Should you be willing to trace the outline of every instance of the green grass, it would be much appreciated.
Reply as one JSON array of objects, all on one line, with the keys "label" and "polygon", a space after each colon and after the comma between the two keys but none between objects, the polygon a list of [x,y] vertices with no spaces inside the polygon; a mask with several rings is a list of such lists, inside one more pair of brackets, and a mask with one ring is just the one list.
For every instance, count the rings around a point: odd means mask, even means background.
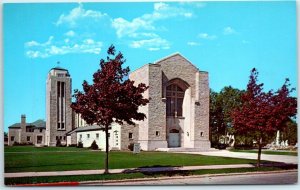
[{"label": "green grass", "polygon": [[43,147],[25,146],[6,146],[5,149],[5,153],[16,152],[49,152],[49,151],[52,152],[58,151],[59,152],[64,151],[62,152],[69,151],[89,151],[89,149],[85,148],[67,147]]},{"label": "green grass", "polygon": [[[59,149],[51,149],[54,147],[47,147],[42,150],[42,148],[37,151],[29,151],[26,153],[21,153],[10,151],[18,149],[22,152],[26,152],[23,150],[32,150],[27,147],[13,147],[14,149],[10,147],[5,147],[4,159],[5,159],[5,173],[20,172],[25,172],[58,171],[79,170],[102,169],[104,168],[104,163],[105,153],[98,151],[88,151],[88,150],[72,152],[66,152],[70,150],[70,148],[65,148],[65,152],[60,148],[61,151],[55,151]],[[135,168],[142,167],[167,166],[174,166],[215,165],[238,164],[255,164],[257,160],[232,158],[186,154],[159,152],[142,152],[139,154],[134,154],[130,152],[110,152],[109,157],[109,169]]]},{"label": "green grass", "polygon": [[153,178],[165,176],[178,176],[197,175],[214,174],[227,173],[225,174],[232,173],[257,172],[258,171],[271,171],[282,170],[281,168],[275,167],[263,167],[259,168],[243,168],[221,169],[207,169],[203,170],[185,171],[166,172],[160,173],[142,173],[118,174],[105,174],[93,175],[61,176],[39,177],[33,177],[11,178],[5,178],[5,185],[28,184],[44,183],[63,182],[78,182],[83,181],[106,180],[115,180],[143,178]]},{"label": "green grass", "polygon": [[[277,155],[285,155],[296,156],[299,154],[295,151],[276,151],[262,150],[262,154]],[[244,150],[236,149],[231,149],[230,151],[235,152],[239,152],[252,153],[256,153],[257,155],[258,151],[259,150]]]}]

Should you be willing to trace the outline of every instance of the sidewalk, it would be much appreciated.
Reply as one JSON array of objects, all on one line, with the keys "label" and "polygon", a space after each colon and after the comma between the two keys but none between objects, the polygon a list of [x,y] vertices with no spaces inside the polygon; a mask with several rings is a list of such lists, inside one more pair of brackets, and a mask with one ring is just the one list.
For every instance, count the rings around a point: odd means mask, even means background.
[{"label": "sidewalk", "polygon": [[[237,164],[235,165],[215,165],[195,166],[173,167],[162,167],[142,168],[138,168],[116,169],[110,169],[109,172],[115,174],[120,173],[124,173],[145,172],[154,172],[175,171],[190,170],[211,169],[215,169],[236,168],[251,168],[256,166],[249,164]],[[13,177],[28,177],[49,176],[58,176],[79,175],[86,175],[99,174],[103,174],[105,170],[101,169],[103,170],[86,170],[64,171],[60,171],[38,172],[33,172],[11,173],[5,173],[4,176],[8,178]]]},{"label": "sidewalk", "polygon": [[[199,154],[203,155],[212,156],[229,157],[234,158],[248,159],[252,159],[256,160],[258,155],[257,154],[257,153],[236,152],[231,152],[227,150],[216,150],[218,151],[200,152],[178,152],[176,153],[195,154]],[[282,155],[277,155],[261,154],[261,160],[263,160],[275,162],[283,162],[289,164],[298,164],[298,156]]]}]

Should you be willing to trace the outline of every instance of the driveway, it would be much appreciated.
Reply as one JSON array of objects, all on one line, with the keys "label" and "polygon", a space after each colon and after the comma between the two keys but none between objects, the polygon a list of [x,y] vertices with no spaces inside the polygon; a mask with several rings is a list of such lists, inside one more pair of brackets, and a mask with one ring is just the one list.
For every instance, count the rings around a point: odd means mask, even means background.
[{"label": "driveway", "polygon": [[[236,158],[253,159],[257,159],[257,153],[253,153],[237,152],[231,152],[227,150],[215,150],[217,151],[201,152],[177,152],[179,153],[194,154],[198,154],[210,156],[214,156],[229,157]],[[261,160],[264,160],[276,162],[282,162],[292,164],[298,164],[298,156],[280,155],[275,155],[261,154]]]}]

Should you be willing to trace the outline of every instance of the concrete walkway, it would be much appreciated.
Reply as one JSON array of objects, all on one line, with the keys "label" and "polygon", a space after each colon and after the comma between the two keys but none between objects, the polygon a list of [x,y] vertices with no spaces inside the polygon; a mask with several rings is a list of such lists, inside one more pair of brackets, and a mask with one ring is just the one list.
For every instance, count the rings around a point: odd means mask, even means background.
[{"label": "concrete walkway", "polygon": [[[116,169],[110,169],[109,172],[114,174],[119,173],[125,173],[146,172],[154,172],[175,171],[190,170],[211,169],[215,169],[236,168],[250,168],[255,167],[254,165],[250,164],[237,164],[233,165],[217,165],[195,166],[173,167],[162,167],[142,168],[138,168]],[[49,176],[58,176],[79,175],[86,175],[99,174],[103,174],[105,170],[101,169],[103,170],[84,170],[64,171],[60,171],[38,172],[30,172],[6,173],[5,172],[4,177],[28,177]]]},{"label": "concrete walkway", "polygon": [[[232,152],[227,150],[215,150],[217,151],[201,152],[178,152],[176,153],[194,154],[198,154],[210,156],[231,157],[233,158],[252,159],[257,159],[257,153],[236,152]],[[281,155],[277,155],[261,154],[261,160],[271,161],[276,162],[283,162],[289,164],[298,164],[298,156]]]}]

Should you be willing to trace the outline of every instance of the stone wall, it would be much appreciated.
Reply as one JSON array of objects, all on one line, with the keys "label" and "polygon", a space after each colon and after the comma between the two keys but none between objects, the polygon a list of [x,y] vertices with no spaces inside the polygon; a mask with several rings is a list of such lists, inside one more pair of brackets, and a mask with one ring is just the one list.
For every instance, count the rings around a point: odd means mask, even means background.
[{"label": "stone wall", "polygon": [[[148,150],[148,137],[149,119],[148,121],[149,115],[149,111],[148,113],[149,108],[149,104],[145,105],[147,106],[140,106],[138,111],[143,113],[147,116],[146,117],[143,121],[135,121],[136,125],[137,123],[139,127],[138,134],[138,141],[140,144],[142,150]],[[144,66],[136,70],[129,75],[130,80],[136,81],[135,82],[136,87],[139,83],[143,83],[147,86],[149,86],[149,76],[148,78],[149,72],[149,65],[144,65]],[[149,98],[149,88],[148,90],[144,92],[143,97],[145,98]]]},{"label": "stone wall", "polygon": [[[14,142],[22,143],[21,142],[21,128],[17,129],[18,128],[9,128],[8,137],[8,145],[11,146],[15,143]],[[14,141],[11,141],[11,137],[13,136],[14,137]]]},{"label": "stone wall", "polygon": [[[130,125],[126,123],[124,123],[121,127],[121,149],[124,150],[128,150],[128,146],[132,143],[136,143],[138,142],[139,132],[139,127],[136,123],[136,125]],[[132,138],[129,138],[129,133],[132,133]]]},{"label": "stone wall", "polygon": [[148,122],[149,120],[148,127],[148,140],[149,142],[147,151],[148,150],[154,150],[158,148],[167,148],[166,129],[166,104],[164,100],[162,99],[163,95],[162,88],[162,72],[161,65],[156,64],[152,64],[150,65],[149,66],[149,96],[148,113],[149,111],[148,118]]}]

